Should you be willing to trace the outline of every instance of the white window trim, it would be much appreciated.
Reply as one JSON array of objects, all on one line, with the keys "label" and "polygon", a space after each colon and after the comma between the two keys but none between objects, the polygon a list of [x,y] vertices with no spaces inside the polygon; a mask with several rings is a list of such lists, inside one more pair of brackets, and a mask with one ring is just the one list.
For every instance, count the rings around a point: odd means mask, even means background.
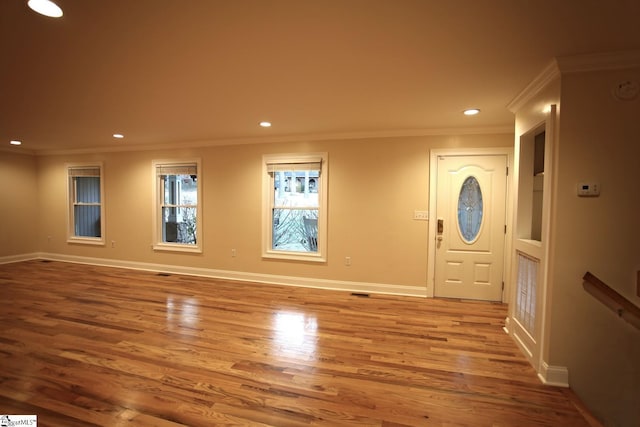
[{"label": "white window trim", "polygon": [[[65,164],[65,177],[67,182],[66,186],[67,190],[67,243],[93,245],[99,245],[104,246],[106,242],[105,231],[105,204],[104,181],[104,175],[103,162],[87,162],[85,163],[69,163]],[[98,168],[100,172],[100,219],[101,237],[97,237],[75,236],[74,200],[72,192],[72,181],[70,178],[69,171],[74,168]]]},{"label": "white window trim", "polygon": [[[202,191],[203,173],[201,165],[201,160],[198,158],[191,158],[187,159],[179,159],[157,160],[152,161],[152,183],[153,187],[152,214],[152,246],[153,250],[160,251],[199,253],[203,253],[202,230]],[[162,242],[162,222],[160,219],[161,212],[160,201],[161,192],[159,180],[156,172],[159,165],[183,165],[186,164],[196,164],[198,181],[197,190],[196,223],[196,245]]]},{"label": "white window trim", "polygon": [[[262,258],[313,262],[327,262],[327,219],[328,213],[327,209],[328,191],[328,153],[289,154],[281,154],[263,155],[262,168],[262,202],[263,206],[262,229]],[[268,165],[276,163],[280,164],[289,163],[313,163],[321,160],[321,167],[319,191],[319,200],[318,239],[317,252],[300,252],[276,251],[272,249],[272,216],[271,212],[274,194],[272,177],[268,170]]]}]

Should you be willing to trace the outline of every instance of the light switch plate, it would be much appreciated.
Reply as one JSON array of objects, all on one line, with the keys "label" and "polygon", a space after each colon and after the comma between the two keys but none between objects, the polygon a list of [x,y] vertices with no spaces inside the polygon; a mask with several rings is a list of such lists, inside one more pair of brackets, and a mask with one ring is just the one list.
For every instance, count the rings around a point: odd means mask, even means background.
[{"label": "light switch plate", "polygon": [[416,220],[427,220],[429,219],[429,215],[428,211],[424,211],[416,210],[415,209],[413,219]]}]

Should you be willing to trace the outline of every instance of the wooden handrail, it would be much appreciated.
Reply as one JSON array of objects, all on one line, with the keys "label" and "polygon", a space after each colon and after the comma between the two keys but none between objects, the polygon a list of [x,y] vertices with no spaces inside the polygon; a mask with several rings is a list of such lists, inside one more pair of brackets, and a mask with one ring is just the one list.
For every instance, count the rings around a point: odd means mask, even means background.
[{"label": "wooden handrail", "polygon": [[605,305],[618,314],[617,315],[640,330],[640,308],[610,287],[588,271],[583,277],[583,285],[586,291],[588,292]]}]

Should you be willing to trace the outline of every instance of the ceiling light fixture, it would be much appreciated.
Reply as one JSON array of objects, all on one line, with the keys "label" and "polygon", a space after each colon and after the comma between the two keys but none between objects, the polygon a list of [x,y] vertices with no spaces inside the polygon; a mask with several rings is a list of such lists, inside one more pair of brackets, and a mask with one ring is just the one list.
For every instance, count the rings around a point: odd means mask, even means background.
[{"label": "ceiling light fixture", "polygon": [[471,108],[473,109],[467,109],[463,111],[463,114],[469,116],[471,116],[476,115],[480,113],[480,110],[475,108]]},{"label": "ceiling light fixture", "polygon": [[50,17],[58,18],[62,16],[63,12],[61,8],[51,0],[28,0],[28,5],[31,9],[40,14]]},{"label": "ceiling light fixture", "polygon": [[22,144],[22,142],[18,140],[11,140],[10,143],[12,145],[18,146]]},{"label": "ceiling light fixture", "polygon": [[270,127],[272,126],[271,122],[263,121],[259,123],[260,126],[266,128]]},{"label": "ceiling light fixture", "polygon": [[118,133],[114,133],[113,136],[115,138],[120,139],[124,138],[124,135]]}]

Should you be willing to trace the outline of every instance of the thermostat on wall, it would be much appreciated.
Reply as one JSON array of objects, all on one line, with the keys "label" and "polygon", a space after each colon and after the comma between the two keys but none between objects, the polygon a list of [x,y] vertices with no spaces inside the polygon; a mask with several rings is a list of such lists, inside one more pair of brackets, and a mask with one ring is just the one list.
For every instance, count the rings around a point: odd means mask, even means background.
[{"label": "thermostat on wall", "polygon": [[578,183],[577,188],[577,195],[583,197],[590,197],[599,196],[600,192],[600,187],[598,183],[590,182],[586,182],[584,183]]}]

